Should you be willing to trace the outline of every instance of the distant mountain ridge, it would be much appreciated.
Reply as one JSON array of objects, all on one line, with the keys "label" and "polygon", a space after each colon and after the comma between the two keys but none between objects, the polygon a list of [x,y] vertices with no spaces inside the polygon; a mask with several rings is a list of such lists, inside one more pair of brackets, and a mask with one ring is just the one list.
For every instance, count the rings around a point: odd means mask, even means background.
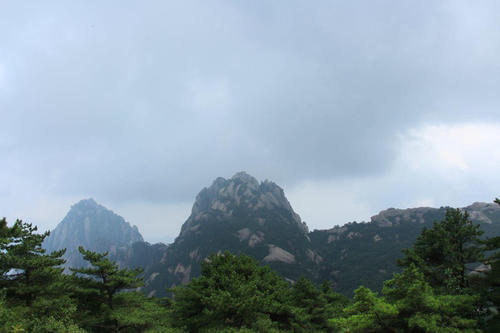
[{"label": "distant mountain ridge", "polygon": [[87,249],[100,252],[111,251],[115,251],[117,247],[129,246],[135,242],[142,242],[144,241],[136,226],[132,226],[120,216],[100,205],[93,199],[89,198],[81,201],[73,205],[65,217],[51,233],[46,239],[43,245],[46,250],[51,251],[66,248],[67,250],[64,256],[67,267],[77,267],[82,266],[84,262],[78,250],[78,246],[82,246]]},{"label": "distant mountain ridge", "polygon": [[[372,217],[370,222],[349,223],[326,230],[315,230],[311,233],[287,200],[283,190],[273,182],[267,181],[260,182],[243,171],[228,179],[219,177],[208,187],[201,190],[197,196],[190,215],[182,227],[179,235],[172,244],[150,244],[143,241],[136,227],[132,227],[121,218],[93,201],[82,201],[72,207],[69,213],[48,239],[50,249],[75,247],[78,242],[86,241],[83,245],[95,251],[110,251],[110,258],[117,261],[121,266],[144,268],[145,292],[149,294],[164,295],[167,289],[186,282],[200,274],[200,263],[209,255],[227,250],[235,254],[244,253],[273,268],[287,280],[292,281],[303,275],[318,283],[328,280],[336,290],[349,296],[358,285],[364,285],[374,290],[380,290],[383,282],[400,269],[395,265],[403,248],[410,247],[424,226],[430,227],[434,221],[444,218],[446,208],[431,208],[387,209]],[[469,211],[472,221],[479,223],[487,236],[500,235],[500,207],[494,204],[475,203],[462,209]],[[104,227],[108,216],[112,221],[109,227]],[[106,233],[115,233],[114,238],[105,238]]]}]

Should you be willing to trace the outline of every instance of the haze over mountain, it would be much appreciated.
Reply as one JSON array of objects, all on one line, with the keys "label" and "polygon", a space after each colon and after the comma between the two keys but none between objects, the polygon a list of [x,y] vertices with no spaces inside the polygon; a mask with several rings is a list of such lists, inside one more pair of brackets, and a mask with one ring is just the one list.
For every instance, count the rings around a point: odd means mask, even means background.
[{"label": "haze over mountain", "polygon": [[[499,193],[500,146],[492,143],[500,141],[500,93],[500,39],[499,0],[402,1],[317,1],[313,6],[303,1],[170,1],[126,2],[112,0],[96,2],[82,1],[3,1],[0,16],[0,151],[5,162],[0,165],[0,215],[13,222],[17,217],[37,224],[41,230],[53,229],[66,213],[69,205],[83,198],[92,197],[124,216],[139,227],[145,239],[175,235],[191,211],[192,200],[201,185],[243,169],[262,179],[269,177],[286,189],[288,199],[312,228],[323,229],[348,221],[368,220],[371,214],[389,207],[442,206],[464,206],[474,201],[490,201]],[[336,222],[329,217],[331,210],[335,210]]]},{"label": "haze over mountain", "polygon": [[68,267],[80,267],[85,263],[78,251],[78,246],[82,246],[86,249],[98,252],[113,251],[118,247],[130,245],[135,242],[142,242],[143,238],[136,226],[132,226],[128,223],[120,216],[98,204],[92,199],[85,199],[73,205],[65,217],[51,233],[46,239],[43,245],[48,251],[52,251],[65,248],[67,249],[64,258]]},{"label": "haze over mountain", "polygon": [[[361,284],[379,291],[383,281],[391,277],[393,272],[397,271],[396,261],[401,255],[401,249],[410,247],[424,226],[430,226],[435,221],[444,218],[446,208],[431,208],[387,209],[372,217],[370,222],[353,222],[327,229],[310,231],[289,203],[282,188],[270,181],[260,182],[243,171],[228,179],[219,177],[197,195],[190,215],[183,225],[178,236],[172,244],[151,244],[144,242],[136,227],[131,226],[120,217],[90,199],[81,201],[73,206],[68,214],[46,241],[45,246],[53,250],[68,247],[68,266],[78,264],[80,259],[75,250],[79,244],[94,250],[111,252],[109,256],[123,266],[144,268],[146,285],[144,289],[148,294],[165,295],[166,289],[185,283],[200,273],[200,264],[208,255],[228,250],[235,254],[245,253],[255,258],[262,264],[269,265],[287,280],[292,281],[303,275],[318,283],[328,280],[336,290],[348,295]],[[487,236],[500,235],[500,207],[487,203],[475,203],[464,208],[475,223],[480,223]],[[336,218],[333,210],[331,217]]]}]

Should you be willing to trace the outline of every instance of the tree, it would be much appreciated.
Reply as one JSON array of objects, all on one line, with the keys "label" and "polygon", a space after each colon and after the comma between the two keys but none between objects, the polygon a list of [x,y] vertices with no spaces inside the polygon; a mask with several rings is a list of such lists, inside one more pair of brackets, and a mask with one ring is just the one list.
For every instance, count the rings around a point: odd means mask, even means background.
[{"label": "tree", "polygon": [[404,332],[460,332],[464,331],[473,332],[479,331],[475,315],[477,296],[463,294],[457,295],[437,295],[429,284],[425,279],[423,274],[412,264],[399,274],[394,274],[393,279],[386,281],[383,289],[383,293],[387,301],[396,306],[399,315],[393,320],[393,326]]},{"label": "tree", "polygon": [[465,332],[480,332],[477,322],[474,318],[477,297],[469,295],[437,295],[432,288],[425,280],[424,275],[412,264],[400,274],[395,274],[393,279],[386,281],[383,290],[384,297],[379,297],[367,288],[361,287],[355,291],[354,303],[344,309],[345,317],[331,319],[332,326],[344,332],[440,332],[446,333]]},{"label": "tree", "polygon": [[342,332],[362,333],[363,332],[397,332],[393,325],[398,315],[398,310],[396,306],[385,301],[385,299],[378,297],[374,292],[362,286],[355,290],[354,303],[345,308],[343,317],[334,318],[330,320],[333,327]]},{"label": "tree", "polygon": [[[500,329],[500,315],[499,311],[500,307],[500,236],[488,238],[484,241],[488,255],[484,260],[484,270],[475,275],[475,286],[482,297],[482,304],[485,309],[485,314],[486,324],[484,328],[486,332],[498,332]],[[497,197],[494,202],[500,206],[500,201]]]},{"label": "tree", "polygon": [[409,267],[412,263],[422,272],[431,286],[441,292],[455,294],[466,293],[470,285],[468,264],[480,262],[483,257],[483,247],[479,238],[482,233],[478,225],[474,225],[470,219],[468,213],[459,209],[447,208],[445,219],[439,222],[435,222],[431,229],[424,228],[421,234],[414,243],[413,248],[404,250],[405,257],[398,262],[402,267]]},{"label": "tree", "polygon": [[2,219],[0,223],[0,286],[2,290],[0,309],[5,303],[6,309],[0,317],[0,327],[9,331],[15,329],[20,332],[83,332],[74,324],[75,303],[70,296],[70,288],[67,277],[62,274],[63,268],[59,267],[65,262],[61,257],[66,250],[57,251],[47,254],[42,247],[42,243],[49,233],[37,234],[37,226],[17,220],[12,227],[8,226],[6,220]]},{"label": "tree", "polygon": [[304,277],[300,277],[292,286],[291,291],[291,303],[294,307],[294,312],[301,329],[305,329],[307,332],[318,331],[324,332],[330,329],[328,320],[334,316],[338,306],[343,306],[345,297],[337,294],[332,291],[328,283],[323,284],[321,289],[317,288],[312,282]]},{"label": "tree", "polygon": [[292,315],[288,297],[288,284],[268,267],[260,267],[254,259],[244,255],[238,257],[226,252],[221,255],[210,255],[202,265],[201,276],[192,280],[188,285],[178,287],[172,290],[175,296],[175,302],[172,307],[173,323],[177,326],[186,328],[190,332],[199,332],[202,328],[207,329],[221,330],[225,328],[252,328],[257,326],[266,327],[267,332],[279,327],[290,327]]},{"label": "tree", "polygon": [[[80,321],[84,322],[84,326],[91,327],[97,331],[102,331],[106,332],[110,330],[120,331],[121,323],[118,319],[124,316],[117,316],[118,312],[124,310],[120,306],[127,306],[128,302],[123,302],[123,298],[117,295],[121,291],[137,288],[143,285],[142,278],[138,277],[143,269],[119,269],[118,265],[106,258],[108,252],[102,253],[98,253],[87,250],[80,246],[79,251],[83,256],[84,259],[90,263],[91,267],[72,269],[76,288],[76,293],[80,303],[82,317]],[[130,322],[125,325],[129,326]]]},{"label": "tree", "polygon": [[83,256],[84,260],[88,261],[94,267],[84,268],[70,269],[79,276],[83,276],[84,280],[80,280],[87,290],[87,293],[92,294],[94,298],[100,302],[105,304],[112,310],[115,303],[113,301],[116,294],[120,291],[139,287],[143,285],[142,279],[137,276],[142,273],[142,269],[138,268],[134,269],[119,269],[118,265],[106,258],[108,253],[98,253],[87,250],[80,246],[79,251]]},{"label": "tree", "polygon": [[140,292],[124,292],[117,295],[114,300],[115,305],[113,309],[110,313],[110,322],[117,322],[117,331],[134,333],[150,331],[157,332],[161,328],[167,332],[166,328],[170,326],[168,313],[168,309],[162,304],[159,299],[147,297]]},{"label": "tree", "polygon": [[63,268],[60,267],[65,261],[61,258],[66,250],[55,251],[49,254],[41,247],[44,240],[49,234],[49,231],[42,234],[36,233],[37,227],[29,223],[25,223],[18,219],[12,227],[8,227],[5,219],[1,219],[0,224],[0,287],[5,288],[7,295],[7,299],[15,299],[24,302],[26,306],[31,306],[36,299],[42,296],[48,298],[58,296],[62,287],[62,274]]}]

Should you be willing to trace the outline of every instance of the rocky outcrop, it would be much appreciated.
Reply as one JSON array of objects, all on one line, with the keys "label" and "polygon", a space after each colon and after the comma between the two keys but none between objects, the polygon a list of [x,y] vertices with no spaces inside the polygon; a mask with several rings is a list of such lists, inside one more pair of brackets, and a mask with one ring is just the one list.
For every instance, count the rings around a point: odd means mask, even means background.
[{"label": "rocky outcrop", "polygon": [[[274,182],[266,181],[259,183],[255,178],[244,172],[239,172],[229,179],[220,177],[215,180],[210,187],[203,189],[197,196],[190,216],[183,226],[181,232],[181,236],[191,231],[196,231],[199,224],[217,214],[220,219],[226,219],[231,218],[236,210],[243,210],[248,212],[249,214],[258,212],[260,210],[273,210],[277,209],[286,211],[290,216],[289,223],[293,223],[307,234],[308,230],[306,224],[302,222],[300,216],[296,214],[285,196],[283,189],[278,186]],[[261,224],[265,223],[265,219],[260,219]]]},{"label": "rocky outcrop", "polygon": [[253,177],[244,172],[240,172],[227,179],[219,177],[208,187],[201,190],[196,197],[190,215],[182,227],[180,234],[165,252],[164,261],[156,267],[146,270],[147,275],[149,271],[161,273],[146,288],[162,293],[165,285],[169,286],[182,284],[200,273],[200,265],[211,254],[229,251],[235,254],[246,254],[252,256],[263,264],[267,264],[291,281],[295,280],[300,276],[313,271],[313,267],[322,259],[316,252],[307,251],[312,248],[308,233],[308,228],[294,211],[286,197],[282,188],[270,181],[259,182]]},{"label": "rocky outcrop", "polygon": [[107,251],[115,255],[118,248],[128,246],[136,242],[142,242],[143,238],[136,226],[132,226],[120,216],[98,204],[92,199],[85,199],[73,205],[65,217],[51,233],[46,239],[43,246],[48,252],[66,248],[66,252],[64,256],[66,260],[65,267],[78,267],[85,264],[78,250],[79,245],[92,251],[103,252]]},{"label": "rocky outcrop", "polygon": [[435,208],[423,207],[419,208],[399,209],[391,208],[382,211],[378,214],[371,217],[371,222],[376,224],[381,227],[387,227],[396,226],[407,222],[424,224],[425,220],[425,216],[429,211]]},{"label": "rocky outcrop", "polygon": [[464,210],[468,212],[471,218],[472,219],[482,223],[491,224],[500,217],[500,208],[497,204],[491,203],[486,203],[476,202],[471,205],[464,207]]},{"label": "rocky outcrop", "polygon": [[[401,250],[411,246],[424,227],[431,227],[434,222],[445,218],[446,208],[433,208],[387,209],[373,216],[370,222],[352,222],[326,230],[317,230],[310,232],[292,208],[281,188],[273,182],[267,181],[260,182],[243,171],[230,178],[217,178],[209,187],[202,189],[196,197],[191,213],[172,245],[145,243],[136,228],[131,226],[120,217],[90,199],[81,201],[73,206],[66,217],[47,239],[44,245],[49,250],[68,248],[67,257],[69,266],[78,266],[80,256],[76,249],[80,245],[95,251],[110,251],[110,259],[117,261],[121,267],[144,267],[145,294],[163,296],[167,289],[183,284],[200,274],[201,265],[209,255],[229,251],[234,254],[246,254],[275,270],[291,283],[303,275],[319,284],[328,280],[336,290],[349,296],[360,284],[379,292],[384,280],[390,279],[400,268],[395,264],[402,254]],[[486,236],[500,235],[500,206],[493,204],[475,203],[464,208],[475,223],[479,223]]]},{"label": "rocky outcrop", "polygon": [[295,262],[295,257],[294,255],[279,247],[275,246],[271,243],[269,246],[269,254],[265,257],[263,259],[264,262],[280,261],[285,263],[289,263],[290,264]]}]

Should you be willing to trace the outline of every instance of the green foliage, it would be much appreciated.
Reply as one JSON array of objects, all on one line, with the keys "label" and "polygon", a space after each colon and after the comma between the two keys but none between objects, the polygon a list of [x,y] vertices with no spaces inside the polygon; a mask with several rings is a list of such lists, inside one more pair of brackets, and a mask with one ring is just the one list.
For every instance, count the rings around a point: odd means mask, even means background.
[{"label": "green foliage", "polygon": [[468,274],[468,264],[480,262],[483,257],[483,249],[479,238],[483,232],[479,230],[479,225],[474,225],[470,219],[468,213],[459,209],[448,208],[446,212],[446,216],[444,220],[435,223],[431,229],[424,228],[411,249],[403,250],[406,257],[400,260],[399,264],[404,267],[408,267],[412,264],[422,271],[426,279],[432,287],[446,293],[459,294],[467,293],[470,286]]},{"label": "green foliage", "polygon": [[114,298],[115,305],[113,310],[110,314],[110,319],[118,324],[117,327],[119,332],[131,332],[129,333],[142,332],[157,329],[160,327],[168,327],[168,310],[160,303],[158,299],[150,298],[145,297],[142,293],[136,292],[127,292],[125,293],[120,293]]},{"label": "green foliage", "polygon": [[294,331],[303,331],[308,332],[319,331],[323,332],[331,330],[329,319],[338,315],[342,312],[343,307],[347,306],[348,300],[346,297],[336,293],[331,288],[327,281],[319,289],[308,279],[302,277],[292,285],[291,291],[291,304],[294,308],[295,319],[296,323],[294,327]]},{"label": "green foliage", "polygon": [[65,262],[61,257],[66,250],[56,251],[49,254],[42,248],[42,242],[50,233],[36,234],[37,226],[17,220],[12,227],[8,227],[4,218],[0,223],[0,287],[5,289],[7,294],[7,299],[14,299],[22,301],[29,307],[38,297],[54,297],[58,295],[63,287],[61,278],[63,269],[59,267]]},{"label": "green foliage", "polygon": [[[140,269],[121,269],[106,257],[107,253],[98,253],[78,248],[90,267],[71,269],[75,274],[64,276],[60,267],[62,251],[47,254],[40,246],[47,234],[37,234],[36,226],[18,221],[10,228],[4,219],[0,220],[0,332],[75,332],[150,332],[164,333],[199,332],[448,332],[480,332],[479,325],[487,332],[497,332],[500,325],[500,317],[497,311],[500,300],[500,236],[479,243],[481,232],[471,222],[466,212],[449,208],[444,219],[429,229],[424,229],[412,248],[405,251],[406,256],[400,263],[406,268],[384,284],[381,297],[366,287],[358,287],[352,301],[334,292],[327,281],[319,288],[303,276],[291,286],[267,266],[259,266],[256,260],[246,256],[235,256],[227,252],[222,255],[211,255],[202,263],[201,276],[170,291],[176,296],[173,300],[149,298],[134,290],[143,286]],[[483,262],[491,268],[472,277],[467,273],[471,264],[482,260],[484,250],[489,251]],[[479,321],[479,309],[490,308],[483,321]]]},{"label": "green foliage", "polygon": [[7,304],[3,296],[0,300],[0,333],[12,332],[53,333],[63,332],[64,333],[81,333],[86,332],[78,326],[74,320],[74,316],[76,311],[76,304],[68,296],[64,294],[58,299],[39,297],[33,301],[30,306],[26,306],[24,302],[17,302],[10,300]]},{"label": "green foliage", "polygon": [[386,282],[383,291],[386,299],[397,307],[399,313],[396,326],[406,331],[411,330],[430,332],[448,332],[477,331],[477,323],[475,319],[475,313],[477,297],[463,294],[457,295],[436,295],[432,287],[426,282],[423,274],[413,265],[411,265],[400,274],[395,274],[393,279]]},{"label": "green foliage", "polygon": [[198,332],[202,329],[251,328],[258,324],[270,326],[269,329],[284,327],[289,327],[292,319],[291,309],[288,303],[288,284],[267,267],[260,267],[254,259],[246,256],[235,256],[227,252],[222,255],[212,255],[203,263],[201,276],[192,280],[188,285],[174,288],[175,300],[172,310],[173,322],[177,327],[184,327],[190,332]]},{"label": "green foliage", "polygon": [[141,269],[119,269],[118,265],[106,258],[107,253],[97,253],[80,248],[79,250],[85,260],[90,263],[91,267],[86,268],[70,269],[74,272],[73,276],[76,286],[76,293],[79,300],[81,315],[80,319],[84,326],[96,332],[106,332],[111,330],[119,332],[142,332],[161,324],[165,324],[166,309],[153,299],[148,299],[142,294],[135,292],[120,293],[121,292],[142,286],[143,282],[139,275],[142,271]]},{"label": "green foliage", "polygon": [[59,266],[65,262],[61,257],[65,250],[51,252],[49,255],[42,247],[42,243],[49,233],[38,234],[36,226],[17,220],[12,227],[8,226],[6,220],[2,219],[0,223],[0,286],[3,292],[2,297],[0,325],[2,331],[7,332],[15,331],[38,332],[82,332],[74,322],[73,317],[76,310],[76,304],[69,294],[70,288],[68,279],[62,273],[63,269]]},{"label": "green foliage", "polygon": [[385,332],[396,331],[391,326],[397,317],[398,311],[396,306],[387,302],[382,298],[377,297],[375,293],[366,288],[361,286],[355,292],[353,304],[346,307],[344,310],[345,317],[331,319],[332,326],[343,332]]},{"label": "green foliage", "polygon": [[88,261],[93,266],[88,268],[72,268],[71,270],[79,276],[86,276],[80,281],[84,288],[83,292],[92,295],[94,299],[106,304],[112,309],[114,304],[113,299],[116,294],[122,290],[136,288],[143,285],[142,278],[138,278],[138,274],[142,273],[142,269],[119,269],[118,265],[106,258],[107,253],[98,253],[87,250],[79,246],[79,251],[83,256],[84,260]]},{"label": "green foliage", "polygon": [[356,290],[353,304],[344,308],[344,316],[330,319],[331,324],[340,331],[355,332],[480,332],[477,318],[478,296],[471,294],[470,277],[467,271],[467,264],[475,263],[483,258],[484,247],[480,246],[479,236],[483,233],[470,221],[467,213],[457,209],[448,209],[444,220],[435,223],[431,229],[424,229],[412,248],[405,251],[406,256],[399,263],[406,267],[402,273],[394,275],[393,279],[386,282],[383,289],[384,297],[378,297],[369,289],[361,287]]},{"label": "green foliage", "polygon": [[383,291],[385,297],[378,297],[367,288],[361,287],[356,290],[353,304],[344,309],[345,317],[331,319],[333,326],[342,331],[351,332],[480,332],[477,322],[474,318],[477,297],[469,295],[436,295],[431,286],[425,281],[424,276],[413,264],[400,274],[395,274],[393,279],[386,282]]},{"label": "green foliage", "polygon": [[[485,311],[485,332],[496,332],[500,331],[500,315],[499,311],[500,307],[500,236],[497,237],[487,238],[484,243],[488,254],[484,261],[485,266],[483,271],[476,274],[475,273],[474,286],[482,298],[482,304]],[[497,197],[494,202],[500,205],[500,201]]]}]

